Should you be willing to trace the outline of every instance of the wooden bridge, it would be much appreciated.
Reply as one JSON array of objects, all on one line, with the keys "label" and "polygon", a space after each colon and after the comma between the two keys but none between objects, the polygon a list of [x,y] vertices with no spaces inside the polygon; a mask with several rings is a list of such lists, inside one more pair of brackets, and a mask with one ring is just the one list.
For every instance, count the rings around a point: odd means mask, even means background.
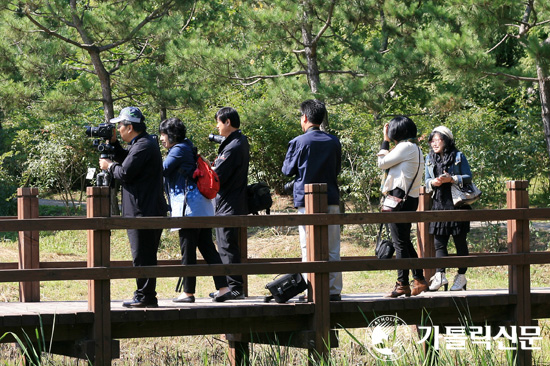
[{"label": "wooden bridge", "polygon": [[[550,263],[550,252],[529,252],[529,221],[550,219],[550,209],[528,209],[527,181],[507,182],[507,210],[449,211],[423,211],[429,204],[429,196],[422,194],[418,212],[326,214],[326,196],[323,185],[307,186],[306,215],[243,216],[170,218],[131,218],[109,217],[109,191],[102,187],[88,187],[87,218],[38,218],[37,189],[19,189],[18,218],[0,218],[0,232],[18,231],[20,239],[20,263],[0,263],[0,282],[20,282],[20,303],[0,303],[0,335],[8,332],[32,334],[41,325],[47,335],[53,330],[52,352],[93,360],[95,365],[109,365],[119,354],[119,339],[127,338],[208,334],[227,334],[232,365],[247,364],[250,342],[263,343],[278,339],[279,344],[308,348],[312,360],[330,357],[330,347],[337,347],[335,332],[338,328],[365,328],[369,321],[380,315],[396,315],[411,325],[420,324],[428,313],[432,323],[440,325],[460,325],[466,312],[470,321],[477,324],[528,326],[535,324],[535,319],[550,318],[550,288],[530,289],[530,265]],[[309,302],[291,301],[287,304],[263,303],[263,297],[250,297],[239,302],[219,303],[199,299],[195,304],[175,304],[167,300],[161,300],[157,309],[127,309],[112,301],[110,294],[110,280],[124,278],[270,274],[308,272],[310,280]],[[230,265],[209,265],[181,266],[178,261],[164,261],[153,267],[131,267],[130,263],[110,262],[110,229],[148,228],[240,227],[243,263]],[[344,294],[340,302],[329,302],[328,272],[372,271],[414,268],[425,268],[428,276],[438,267],[488,267],[505,265],[509,267],[509,288],[500,290],[480,290],[455,293],[437,292],[404,299],[386,299],[380,294]],[[347,257],[338,262],[328,262],[327,238],[328,224],[374,224],[383,222],[418,222],[419,259],[379,260],[372,257]],[[464,257],[433,258],[433,240],[427,232],[429,221],[507,221],[508,253],[477,254]],[[308,224],[308,244],[309,262],[283,259],[247,259],[246,227],[295,226]],[[52,230],[88,230],[88,263],[39,262],[39,232]],[[88,301],[40,302],[39,281],[89,280]],[[516,365],[530,365],[532,357],[530,350],[516,349]],[[2,342],[14,342],[13,338],[5,337]]]}]

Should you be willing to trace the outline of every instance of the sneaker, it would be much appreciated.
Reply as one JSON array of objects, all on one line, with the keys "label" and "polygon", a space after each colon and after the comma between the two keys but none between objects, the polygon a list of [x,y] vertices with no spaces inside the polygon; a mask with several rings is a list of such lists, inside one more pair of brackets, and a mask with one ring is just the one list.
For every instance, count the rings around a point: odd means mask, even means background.
[{"label": "sneaker", "polygon": [[212,301],[217,302],[224,302],[228,300],[239,300],[244,299],[244,295],[241,291],[237,290],[232,290],[232,291],[225,293],[225,294],[214,297]]},{"label": "sneaker", "polygon": [[465,275],[463,274],[457,274],[454,279],[454,282],[450,290],[451,291],[459,291],[466,290],[467,281]]},{"label": "sneaker", "polygon": [[218,296],[219,295],[219,291],[217,291],[209,293],[209,296],[210,298],[214,298]]}]

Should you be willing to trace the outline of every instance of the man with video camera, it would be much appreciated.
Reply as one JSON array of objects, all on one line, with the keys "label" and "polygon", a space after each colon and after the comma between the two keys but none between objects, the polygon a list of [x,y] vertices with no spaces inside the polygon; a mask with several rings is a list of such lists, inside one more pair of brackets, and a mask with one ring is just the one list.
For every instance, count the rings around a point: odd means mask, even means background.
[{"label": "man with video camera", "polygon": [[[145,118],[138,107],[127,107],[121,110],[119,117],[111,119],[110,123],[116,124],[121,138],[129,145],[124,149],[118,141],[114,130],[110,141],[113,146],[113,161],[107,158],[99,158],[100,169],[108,170],[112,177],[121,181],[122,187],[122,216],[130,217],[165,216],[168,209],[163,193],[162,166],[162,158],[158,142],[146,132]],[[134,266],[148,266],[157,265],[157,255],[162,229],[128,229],[127,233],[130,243]],[[132,308],[145,307],[158,307],[158,301],[156,295],[156,278],[136,278],[137,287],[132,300],[123,302],[123,306]]]}]

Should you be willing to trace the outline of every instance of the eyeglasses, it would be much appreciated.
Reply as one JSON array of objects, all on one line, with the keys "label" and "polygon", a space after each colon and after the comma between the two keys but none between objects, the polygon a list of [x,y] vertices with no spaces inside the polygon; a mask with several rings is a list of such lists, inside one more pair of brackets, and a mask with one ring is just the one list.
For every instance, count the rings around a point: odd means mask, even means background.
[{"label": "eyeglasses", "polygon": [[433,138],[430,142],[431,144],[435,143],[439,143],[443,141],[444,140]]}]

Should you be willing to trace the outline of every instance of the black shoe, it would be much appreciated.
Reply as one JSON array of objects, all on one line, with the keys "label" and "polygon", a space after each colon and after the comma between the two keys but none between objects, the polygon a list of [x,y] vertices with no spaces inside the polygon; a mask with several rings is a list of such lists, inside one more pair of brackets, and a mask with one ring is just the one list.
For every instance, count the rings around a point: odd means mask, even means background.
[{"label": "black shoe", "polygon": [[329,297],[329,301],[341,301],[341,295],[339,294],[331,294]]},{"label": "black shoe", "polygon": [[215,302],[224,302],[228,300],[237,300],[244,299],[244,295],[241,291],[237,290],[233,290],[231,291],[226,293],[222,295],[214,297],[212,301]]},{"label": "black shoe", "polygon": [[146,298],[140,299],[134,298],[134,299],[126,301],[124,301],[122,305],[123,307],[134,308],[154,308],[158,307],[158,301],[156,298],[150,299],[144,299]]},{"label": "black shoe", "polygon": [[194,303],[195,301],[195,297],[193,296],[186,296],[185,293],[183,293],[178,297],[173,299],[172,301],[176,303]]}]

